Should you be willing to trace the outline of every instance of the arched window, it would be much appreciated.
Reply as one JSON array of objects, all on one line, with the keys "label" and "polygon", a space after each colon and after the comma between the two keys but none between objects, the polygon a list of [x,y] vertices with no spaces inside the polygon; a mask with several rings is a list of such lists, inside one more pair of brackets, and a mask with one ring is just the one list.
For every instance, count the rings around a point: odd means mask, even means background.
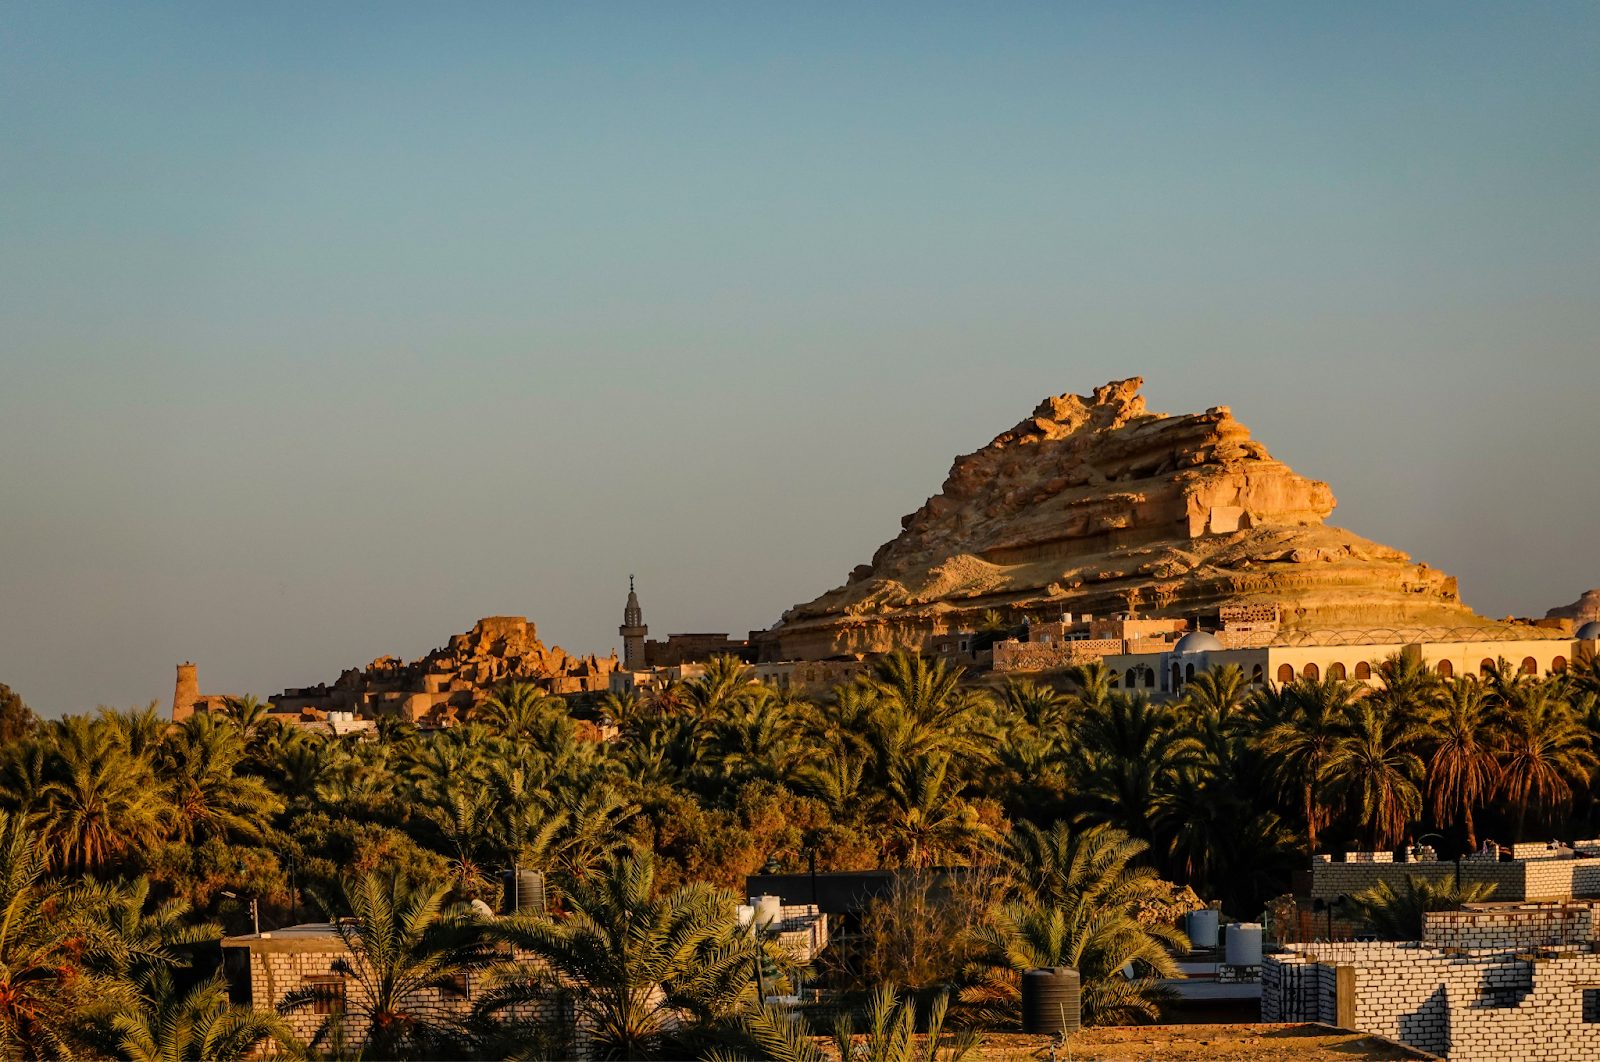
[{"label": "arched window", "polygon": [[1557,656],[1552,660],[1551,669],[1552,673],[1564,673],[1567,669],[1567,662],[1565,658],[1561,656]]},{"label": "arched window", "polygon": [[1144,684],[1146,688],[1153,688],[1155,685],[1155,675],[1153,669],[1146,669],[1145,674],[1145,679]]},{"label": "arched window", "polygon": [[1181,683],[1181,672],[1178,664],[1174,663],[1171,669],[1172,690],[1176,690]]},{"label": "arched window", "polygon": [[1193,664],[1188,664],[1185,669],[1185,682],[1191,682],[1194,680],[1195,672],[1195,668]]},{"label": "arched window", "polygon": [[1292,665],[1285,663],[1278,668],[1277,679],[1280,684],[1287,684],[1292,682],[1294,678],[1294,670]]},{"label": "arched window", "polygon": [[1120,678],[1118,673],[1113,670],[1110,674],[1108,684],[1110,688],[1115,689],[1119,688]]},{"label": "arched window", "polygon": [[1308,662],[1302,669],[1302,675],[1307,679],[1311,681],[1320,681],[1320,671],[1318,667],[1315,663]]},{"label": "arched window", "polygon": [[1532,657],[1527,657],[1523,659],[1520,668],[1520,674],[1537,675],[1538,671],[1537,661]]},{"label": "arched window", "polygon": [[1494,661],[1485,657],[1480,663],[1479,667],[1480,675],[1487,676],[1493,673],[1495,666]]},{"label": "arched window", "polygon": [[1262,685],[1264,680],[1263,669],[1262,665],[1257,664],[1252,668],[1251,681],[1251,685]]},{"label": "arched window", "polygon": [[1136,683],[1136,671],[1130,668],[1126,673],[1126,686],[1130,689],[1134,688]]},{"label": "arched window", "polygon": [[1439,676],[1443,678],[1449,678],[1453,677],[1453,665],[1451,661],[1447,660],[1440,660],[1436,666],[1436,671]]},{"label": "arched window", "polygon": [[1366,661],[1361,661],[1357,663],[1355,670],[1355,678],[1358,680],[1370,680],[1371,676],[1371,670],[1370,663]]},{"label": "arched window", "polygon": [[1329,676],[1340,681],[1347,679],[1347,674],[1345,666],[1340,662],[1335,662],[1329,665]]}]

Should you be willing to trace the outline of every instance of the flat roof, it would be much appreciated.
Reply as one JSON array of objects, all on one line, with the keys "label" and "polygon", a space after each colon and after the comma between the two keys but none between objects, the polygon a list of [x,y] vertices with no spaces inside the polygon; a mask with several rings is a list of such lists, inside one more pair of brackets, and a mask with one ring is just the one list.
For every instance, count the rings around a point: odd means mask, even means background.
[{"label": "flat roof", "polygon": [[287,941],[338,940],[333,924],[328,922],[301,924],[283,928],[225,938],[221,942],[222,946],[231,947],[248,946],[256,942]]},{"label": "flat roof", "polygon": [[[1354,1062],[1397,1062],[1401,1060],[1437,1060],[1435,1056],[1368,1033],[1352,1032],[1309,1022],[1305,1024],[1192,1024],[1082,1028],[1069,1041],[1073,1062],[1146,1062],[1155,1057],[1167,1062]],[[1052,1037],[1022,1034],[982,1033],[980,1046],[967,1058],[986,1062],[1049,1058]],[[1068,1056],[1064,1049],[1057,1056],[1063,1060]]]}]

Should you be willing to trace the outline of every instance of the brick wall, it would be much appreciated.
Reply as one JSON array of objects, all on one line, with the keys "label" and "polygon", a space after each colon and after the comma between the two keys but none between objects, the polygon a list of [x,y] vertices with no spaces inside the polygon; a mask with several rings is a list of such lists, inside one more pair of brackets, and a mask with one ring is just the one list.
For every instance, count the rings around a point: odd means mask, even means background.
[{"label": "brick wall", "polygon": [[[1415,943],[1345,943],[1298,946],[1264,958],[1262,1021],[1319,1020],[1335,1024],[1342,1009],[1355,1028],[1443,1055],[1453,1062],[1528,1062],[1600,1060],[1600,1023],[1584,1020],[1586,1000],[1592,1014],[1600,1014],[1600,1005],[1588,997],[1589,985],[1600,984],[1600,955],[1589,953],[1586,945],[1543,950],[1532,955],[1499,949],[1441,949]],[[1346,966],[1353,999],[1338,999],[1338,970]]]}]

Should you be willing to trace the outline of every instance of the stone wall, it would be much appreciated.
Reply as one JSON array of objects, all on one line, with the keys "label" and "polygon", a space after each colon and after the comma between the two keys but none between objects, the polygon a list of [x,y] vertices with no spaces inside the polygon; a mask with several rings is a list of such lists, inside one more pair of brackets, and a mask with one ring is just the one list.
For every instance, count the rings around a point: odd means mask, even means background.
[{"label": "stone wall", "polygon": [[1304,944],[1264,958],[1262,1021],[1319,1020],[1398,1040],[1415,1048],[1440,1054],[1455,1062],[1550,1062],[1600,1059],[1600,1023],[1585,1020],[1585,999],[1600,982],[1600,957],[1576,946],[1542,950],[1535,955],[1496,949],[1439,949],[1415,943]]},{"label": "stone wall", "polygon": [[993,670],[997,672],[1053,670],[1100,659],[1107,655],[1122,653],[1125,643],[1119,640],[1098,639],[1061,642],[1024,642],[1009,640],[995,643],[993,650]]},{"label": "stone wall", "polygon": [[[1490,899],[1497,902],[1552,901],[1575,897],[1600,896],[1600,860],[1546,859],[1508,862],[1471,856],[1459,862],[1462,883],[1493,882],[1497,887]],[[1326,900],[1362,892],[1385,880],[1393,887],[1402,887],[1407,874],[1438,882],[1457,875],[1456,862],[1430,861],[1404,863],[1386,862],[1334,862],[1318,861],[1313,863],[1312,897]]]}]

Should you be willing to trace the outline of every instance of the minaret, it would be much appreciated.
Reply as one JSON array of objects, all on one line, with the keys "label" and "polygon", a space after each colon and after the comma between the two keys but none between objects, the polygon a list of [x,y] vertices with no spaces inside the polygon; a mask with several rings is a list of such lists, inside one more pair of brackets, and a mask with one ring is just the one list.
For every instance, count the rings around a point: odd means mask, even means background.
[{"label": "minaret", "polygon": [[633,584],[633,576],[630,574],[630,589],[625,609],[623,625],[618,630],[624,641],[623,670],[642,670],[645,666],[645,637],[648,631],[642,619],[642,611]]},{"label": "minaret", "polygon": [[172,719],[175,723],[184,721],[194,714],[195,705],[200,699],[196,665],[187,662],[177,665],[177,677],[172,708]]}]

